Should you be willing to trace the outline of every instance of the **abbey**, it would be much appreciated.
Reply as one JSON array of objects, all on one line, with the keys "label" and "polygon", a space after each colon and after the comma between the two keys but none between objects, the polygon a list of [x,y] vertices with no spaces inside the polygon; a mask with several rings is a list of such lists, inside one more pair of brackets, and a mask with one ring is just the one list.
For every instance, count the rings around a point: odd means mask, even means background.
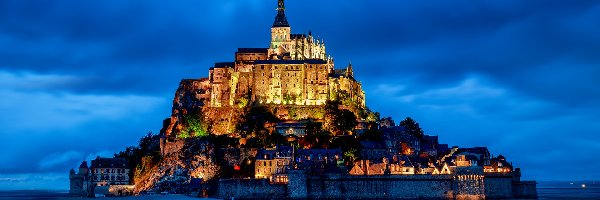
[{"label": "abbey", "polygon": [[276,17],[271,30],[271,40],[268,48],[239,48],[235,55],[234,62],[215,63],[214,67],[210,68],[209,77],[198,80],[186,80],[194,82],[193,86],[201,91],[196,97],[202,100],[205,106],[216,107],[232,106],[238,104],[242,101],[249,101],[264,104],[323,105],[328,100],[334,100],[341,95],[350,99],[358,105],[365,107],[365,94],[359,82],[354,79],[353,71],[351,63],[344,69],[334,69],[334,61],[326,52],[324,41],[315,39],[310,31],[308,34],[292,34],[291,29],[285,14],[284,0],[279,0]]}]

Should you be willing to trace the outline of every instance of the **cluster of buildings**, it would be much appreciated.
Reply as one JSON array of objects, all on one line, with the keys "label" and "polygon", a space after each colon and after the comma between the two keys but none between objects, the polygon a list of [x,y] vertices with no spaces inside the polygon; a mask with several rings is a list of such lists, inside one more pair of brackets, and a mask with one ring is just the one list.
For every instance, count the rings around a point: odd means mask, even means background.
[{"label": "cluster of buildings", "polygon": [[79,167],[77,172],[73,169],[71,169],[69,174],[70,184],[69,194],[76,196],[92,197],[96,194],[119,196],[125,196],[133,194],[133,185],[130,185],[130,173],[131,167],[125,158],[104,158],[98,157],[91,161],[91,165],[88,166],[87,161],[83,161]]},{"label": "cluster of buildings", "polygon": [[[439,144],[437,136],[414,137],[399,126],[383,128],[383,139],[376,141],[361,141],[357,160],[350,161],[342,149],[299,149],[288,146],[254,150],[254,173],[252,177],[219,180],[219,197],[252,198],[343,198],[352,199],[375,198],[423,198],[446,199],[524,198],[536,198],[535,181],[521,181],[521,173],[519,168],[514,168],[503,155],[492,156],[486,147],[463,148],[455,147],[449,148],[447,144]],[[353,136],[339,136],[340,137],[357,137]]]},{"label": "cluster of buildings", "polygon": [[[359,160],[354,161],[350,168],[344,167],[343,153],[341,149],[296,149],[286,146],[267,149],[259,149],[256,155],[254,179],[267,179],[274,183],[280,184],[285,182],[286,169],[297,169],[301,168],[309,170],[311,174],[318,174],[328,168],[336,168],[337,172],[360,176],[379,175],[413,175],[417,174],[428,175],[453,174],[459,167],[477,167],[482,169],[484,173],[500,173],[509,174],[515,171],[511,163],[507,162],[504,156],[493,157],[486,147],[462,148],[456,147],[448,148],[448,144],[438,144],[438,136],[425,135],[421,139],[407,133],[401,125],[383,129],[383,139],[379,141],[360,141],[361,147],[359,151]],[[354,136],[340,136],[344,137],[356,137]],[[294,132],[304,132],[296,130]]]}]

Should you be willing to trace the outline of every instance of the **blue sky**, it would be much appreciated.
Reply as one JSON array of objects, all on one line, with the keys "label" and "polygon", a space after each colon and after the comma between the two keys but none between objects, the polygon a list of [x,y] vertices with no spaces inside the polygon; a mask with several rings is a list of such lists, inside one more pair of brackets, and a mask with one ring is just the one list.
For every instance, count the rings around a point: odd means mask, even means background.
[{"label": "blue sky", "polygon": [[[370,108],[399,120],[407,116],[415,118],[428,134],[439,135],[442,142],[465,147],[486,145],[495,155],[502,154],[523,170],[524,179],[547,180],[599,180],[600,172],[594,170],[600,163],[597,158],[600,147],[600,1],[556,1],[550,0],[498,1],[413,1],[287,0],[287,17],[294,33],[311,33],[325,40],[328,53],[334,57],[337,67],[344,67],[352,61],[357,79],[362,82]],[[78,166],[81,160],[93,158],[97,155],[106,156],[136,143],[147,131],[158,132],[164,118],[170,116],[171,102],[180,79],[205,77],[214,62],[231,61],[238,47],[267,47],[276,5],[275,0],[235,0],[177,1],[139,0],[126,1],[108,0],[77,1],[59,0],[0,0],[0,71],[0,138],[0,189],[68,189],[68,169]]]}]

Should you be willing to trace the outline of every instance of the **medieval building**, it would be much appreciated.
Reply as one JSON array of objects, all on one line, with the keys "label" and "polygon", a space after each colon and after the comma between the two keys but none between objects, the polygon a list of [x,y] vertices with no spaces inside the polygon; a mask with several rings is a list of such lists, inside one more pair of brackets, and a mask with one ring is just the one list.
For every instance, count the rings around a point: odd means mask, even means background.
[{"label": "medieval building", "polygon": [[284,0],[279,0],[276,17],[271,29],[271,40],[268,48],[239,48],[235,55],[235,62],[226,62],[216,63],[209,71],[209,77],[192,81],[196,94],[196,98],[201,100],[206,106],[219,107],[238,105],[243,102],[256,102],[262,104],[301,105],[322,105],[328,100],[334,100],[343,95],[344,98],[349,98],[359,106],[365,107],[365,95],[360,83],[354,79],[352,64],[342,69],[334,69],[334,61],[326,52],[326,47],[324,42],[315,38],[310,31],[306,34],[292,34],[291,27],[288,22],[285,13]]},{"label": "medieval building", "polygon": [[126,159],[122,158],[104,158],[98,157],[92,161],[89,167],[86,161],[82,162],[77,172],[71,168],[69,177],[70,179],[70,189],[69,194],[75,196],[81,196],[85,197],[90,196],[94,196],[94,194],[111,194],[115,196],[123,196],[132,194],[133,186],[130,185],[130,179],[129,175],[130,167]]}]

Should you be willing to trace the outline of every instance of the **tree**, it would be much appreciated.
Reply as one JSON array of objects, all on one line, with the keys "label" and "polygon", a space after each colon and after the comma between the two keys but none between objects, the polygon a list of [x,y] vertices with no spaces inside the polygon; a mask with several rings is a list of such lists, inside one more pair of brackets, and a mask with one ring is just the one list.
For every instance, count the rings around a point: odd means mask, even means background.
[{"label": "tree", "polygon": [[310,121],[306,124],[306,135],[304,139],[305,142],[308,147],[315,148],[326,148],[330,145],[332,137],[332,134],[328,131],[322,129],[322,124]]},{"label": "tree", "polygon": [[362,147],[359,140],[356,138],[352,136],[343,136],[339,137],[333,138],[330,148],[339,148],[342,150],[346,166],[351,166],[355,160],[359,158]]},{"label": "tree", "polygon": [[345,133],[354,130],[354,129],[358,124],[356,115],[352,112],[344,109],[340,111],[339,116],[337,122],[337,127]]},{"label": "tree", "polygon": [[383,131],[376,129],[367,129],[369,130],[365,130],[365,131],[359,138],[360,140],[369,141],[381,141],[383,138]]},{"label": "tree", "polygon": [[416,137],[421,139],[424,135],[424,131],[421,129],[419,125],[416,121],[409,117],[406,118],[400,122],[400,126],[402,126],[406,129],[407,133],[408,133]]},{"label": "tree", "polygon": [[[157,163],[161,160],[160,151],[160,135],[154,135],[152,132],[148,132],[145,136],[140,139],[137,146],[132,146],[128,147],[123,151],[114,154],[114,158],[125,158],[133,169],[138,169],[142,163],[142,159],[145,158],[148,160],[148,163]],[[134,175],[136,175],[135,170],[130,170],[130,177],[134,178]]]},{"label": "tree", "polygon": [[335,135],[342,135],[354,129],[358,123],[357,122],[357,118],[355,114],[349,110],[343,109],[339,109],[340,101],[327,101],[325,108],[324,128],[329,131]]},{"label": "tree", "polygon": [[242,136],[250,136],[255,139],[249,141],[250,144],[254,144],[260,147],[267,145],[268,141],[267,141],[270,134],[269,129],[265,126],[269,123],[274,123],[280,120],[274,115],[265,107],[260,105],[251,106],[247,112],[243,116],[239,122],[236,126],[237,130],[240,131]]}]

